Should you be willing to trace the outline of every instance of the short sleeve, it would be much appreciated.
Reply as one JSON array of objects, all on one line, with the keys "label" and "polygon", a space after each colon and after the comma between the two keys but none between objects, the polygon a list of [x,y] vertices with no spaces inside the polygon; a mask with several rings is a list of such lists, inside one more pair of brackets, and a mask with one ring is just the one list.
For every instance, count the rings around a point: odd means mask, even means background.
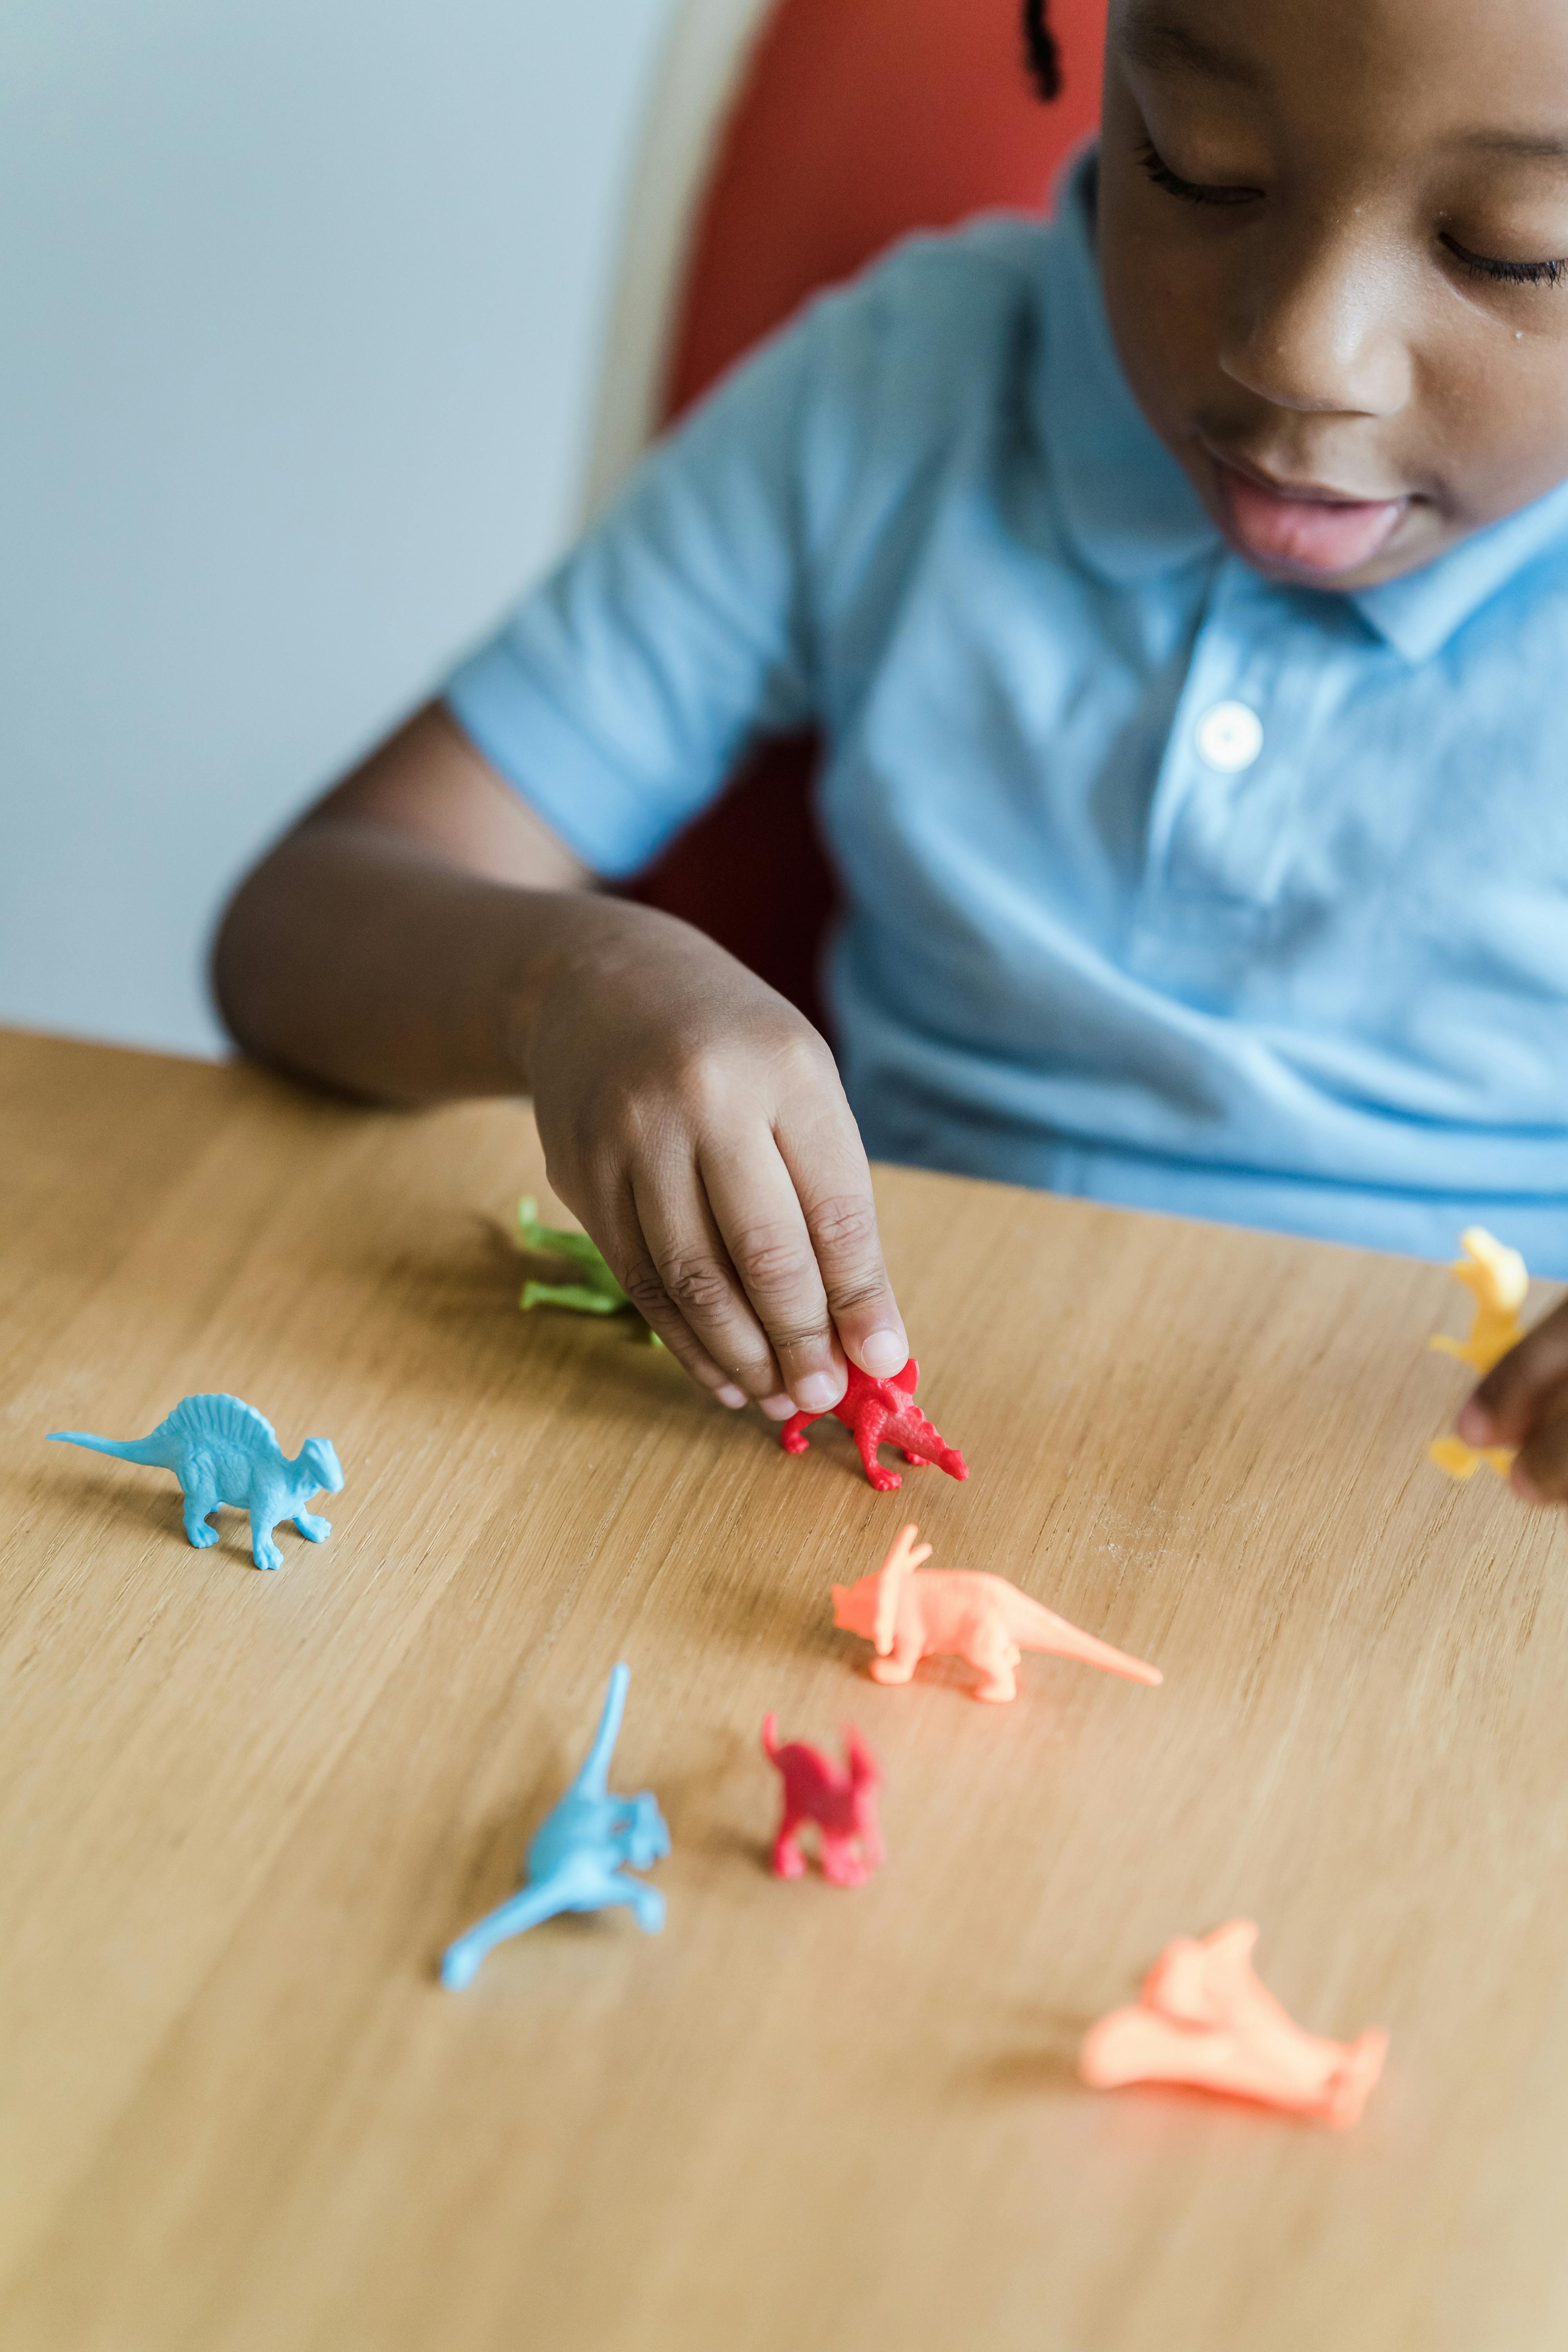
[{"label": "short sleeve", "polygon": [[592,868],[613,878],[636,871],[721,789],[754,737],[805,725],[817,712],[802,492],[803,436],[826,305],[730,376],[698,413],[649,455],[607,514],[547,580],[515,608],[495,637],[458,669],[445,689],[447,705],[469,739]]}]

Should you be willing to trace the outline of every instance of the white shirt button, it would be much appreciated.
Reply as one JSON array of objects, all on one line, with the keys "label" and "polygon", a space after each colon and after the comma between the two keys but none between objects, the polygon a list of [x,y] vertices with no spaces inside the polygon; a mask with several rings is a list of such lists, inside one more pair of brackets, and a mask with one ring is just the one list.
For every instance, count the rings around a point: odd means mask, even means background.
[{"label": "white shirt button", "polygon": [[1258,760],[1264,743],[1263,727],[1256,712],[1241,702],[1227,699],[1214,706],[1200,718],[1195,730],[1196,749],[1204,762],[1223,773],[1237,773],[1250,767]]}]

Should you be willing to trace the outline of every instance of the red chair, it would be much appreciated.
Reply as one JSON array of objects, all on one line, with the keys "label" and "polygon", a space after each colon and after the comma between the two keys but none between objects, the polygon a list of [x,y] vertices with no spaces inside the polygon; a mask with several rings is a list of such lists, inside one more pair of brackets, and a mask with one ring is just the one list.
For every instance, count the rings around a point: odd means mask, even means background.
[{"label": "red chair", "polygon": [[[996,206],[1040,210],[1065,155],[1097,122],[1106,0],[1054,0],[1051,16],[1064,61],[1064,95],[1049,107],[1036,99],[1026,74],[1017,0],[778,0],[730,120],[699,214],[672,351],[666,414],[679,416],[732,362],[822,287],[849,276],[900,235]],[[631,884],[629,895],[694,922],[824,1025],[816,973],[834,901],[833,880],[811,819],[816,739],[793,737],[763,745],[721,797]]]}]

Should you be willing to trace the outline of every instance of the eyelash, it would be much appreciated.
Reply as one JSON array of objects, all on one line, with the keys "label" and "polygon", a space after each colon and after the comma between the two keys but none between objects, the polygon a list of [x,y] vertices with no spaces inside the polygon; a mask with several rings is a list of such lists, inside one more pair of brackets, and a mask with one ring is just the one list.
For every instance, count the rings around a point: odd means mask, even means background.
[{"label": "eyelash", "polygon": [[1449,254],[1470,273],[1494,282],[1522,285],[1557,285],[1568,273],[1568,260],[1561,259],[1527,263],[1489,258],[1474,254],[1446,235],[1441,241]]},{"label": "eyelash", "polygon": [[[1478,256],[1446,235],[1441,240],[1446,250],[1468,272],[1496,284],[1555,286],[1568,276],[1568,257],[1531,263],[1510,261]],[[1262,192],[1249,187],[1200,184],[1183,180],[1172,170],[1147,138],[1138,147],[1138,162],[1153,184],[1174,197],[1201,205],[1227,208],[1253,201]]]},{"label": "eyelash", "polygon": [[1150,140],[1144,139],[1138,147],[1138,160],[1151,180],[1168,194],[1198,205],[1227,207],[1252,201],[1261,192],[1247,187],[1206,186],[1184,180],[1173,172]]}]

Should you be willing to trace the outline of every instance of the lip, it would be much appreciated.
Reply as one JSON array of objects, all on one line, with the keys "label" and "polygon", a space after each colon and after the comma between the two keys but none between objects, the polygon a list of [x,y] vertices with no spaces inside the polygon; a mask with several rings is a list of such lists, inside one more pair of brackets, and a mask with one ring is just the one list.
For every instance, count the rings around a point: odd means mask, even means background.
[{"label": "lip", "polygon": [[1388,544],[1412,503],[1408,494],[1373,496],[1316,482],[1299,482],[1281,478],[1206,444],[1229,537],[1239,551],[1264,570],[1321,579],[1356,571],[1373,560]]}]

